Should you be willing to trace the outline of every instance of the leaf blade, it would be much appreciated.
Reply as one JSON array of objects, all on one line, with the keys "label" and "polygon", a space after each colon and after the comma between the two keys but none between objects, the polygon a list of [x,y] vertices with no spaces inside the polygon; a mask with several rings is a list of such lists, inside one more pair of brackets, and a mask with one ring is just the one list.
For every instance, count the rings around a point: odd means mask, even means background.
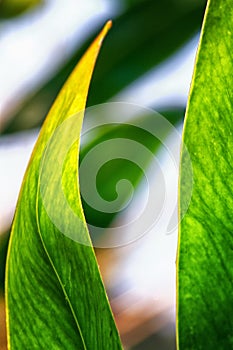
[{"label": "leaf blade", "polygon": [[[233,259],[232,248],[232,210],[233,204],[231,196],[233,185],[231,177],[232,157],[232,104],[233,62],[230,48],[233,43],[232,31],[233,17],[231,2],[210,0],[207,9],[196,64],[186,117],[184,132],[184,144],[188,149],[191,158],[193,170],[193,192],[189,208],[180,226],[178,256],[178,270],[177,274],[178,284],[178,305],[177,312],[178,340],[179,349],[223,349],[232,348],[233,344],[232,333],[232,319],[229,314],[233,307],[232,279],[233,275],[232,264]],[[180,213],[181,213],[190,174],[186,174],[187,160],[183,153],[181,162],[180,179]]]},{"label": "leaf blade", "polygon": [[[8,253],[6,277],[6,292],[8,341],[10,349],[40,349],[44,348],[57,349],[65,348],[72,349],[121,349],[119,337],[107,299],[92,247],[83,245],[73,241],[62,233],[51,221],[45,208],[39,188],[41,162],[49,140],[58,126],[72,115],[84,109],[89,85],[96,58],[103,39],[110,27],[108,23],[79,63],[62,90],[50,111],[33,152],[23,183],[13,224]],[[72,182],[66,181],[68,192],[77,180],[77,161],[78,147],[77,143],[70,153],[66,164],[72,175]],[[76,196],[71,197],[74,206],[84,220],[79,198],[78,186],[76,183]],[[77,128],[80,134],[83,114],[77,121]],[[83,234],[88,239],[88,232],[83,221]]]}]

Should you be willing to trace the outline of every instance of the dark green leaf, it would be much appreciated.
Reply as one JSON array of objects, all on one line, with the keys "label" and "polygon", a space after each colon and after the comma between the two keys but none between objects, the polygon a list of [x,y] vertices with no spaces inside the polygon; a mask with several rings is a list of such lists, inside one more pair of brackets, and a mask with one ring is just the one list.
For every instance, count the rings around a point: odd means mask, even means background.
[{"label": "dark green leaf", "polygon": [[[178,260],[178,344],[180,350],[220,350],[233,349],[233,252],[233,179],[232,175],[233,157],[233,58],[232,50],[233,44],[233,11],[232,0],[210,0],[207,9],[194,74],[187,112],[184,133],[184,142],[191,158],[193,173],[193,191],[190,205],[180,225],[180,238]],[[183,206],[187,199],[186,194],[191,183],[190,172],[188,168],[188,157],[183,147],[180,184],[180,214],[183,215]]]},{"label": "dark green leaf", "polygon": [[[114,21],[114,26],[99,57],[98,66],[94,73],[89,95],[88,100],[88,105],[94,105],[105,101],[113,96],[136,79],[163,61],[178,49],[200,29],[204,10],[205,1],[200,0],[192,4],[186,2],[169,0],[161,1],[148,0],[140,3],[133,7],[119,18]],[[96,93],[96,86],[102,86]],[[107,59],[110,55],[111,60]]]}]

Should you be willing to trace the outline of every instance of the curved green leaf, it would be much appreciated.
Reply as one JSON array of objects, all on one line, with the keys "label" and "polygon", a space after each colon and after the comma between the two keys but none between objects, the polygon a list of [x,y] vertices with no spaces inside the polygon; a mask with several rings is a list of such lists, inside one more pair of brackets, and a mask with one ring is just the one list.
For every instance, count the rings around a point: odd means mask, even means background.
[{"label": "curved green leaf", "polygon": [[[188,40],[200,29],[205,5],[205,0],[199,0],[191,2],[168,0],[159,1],[149,0],[145,0],[133,6],[130,6],[128,10],[114,20],[114,24],[103,49],[100,54],[97,67],[94,73],[90,89],[88,100],[88,105],[93,105],[101,103],[109,99],[135,80],[160,63],[181,47]],[[35,127],[40,123],[46,115],[51,103],[72,70],[80,56],[86,49],[90,42],[94,38],[90,38],[81,49],[79,48],[61,70],[54,75],[35,95],[31,97],[13,117],[11,122],[5,128],[5,133],[13,132],[17,130]]]},{"label": "curved green leaf", "polygon": [[[81,205],[77,180],[77,164],[78,146],[75,142],[68,153],[62,168],[62,180],[63,190],[75,216],[78,220],[78,225],[74,228],[67,215],[67,209],[60,200],[59,194],[56,190],[57,175],[54,169],[60,161],[64,146],[70,138],[71,129],[62,134],[62,138],[54,140],[53,154],[49,156],[51,163],[46,164],[46,155],[49,151],[50,143],[54,136],[65,124],[71,117],[85,108],[86,98],[91,77],[97,55],[102,41],[109,27],[108,23],[80,61],[59,95],[49,114],[43,127],[32,155],[22,186],[11,234],[8,253],[6,276],[6,291],[8,342],[10,350],[31,349],[91,349],[121,349],[119,337],[112,315],[98,268],[93,249],[91,245]],[[72,240],[60,231],[50,218],[43,195],[48,197],[50,205],[60,217],[66,228],[76,231]],[[43,193],[41,185],[45,167],[50,170],[48,181]],[[79,113],[75,118],[77,125],[77,139],[80,135],[83,113]],[[79,243],[82,239],[87,245]]]},{"label": "curved green leaf", "polygon": [[[191,159],[193,170],[193,192],[189,208],[180,226],[178,264],[178,344],[180,350],[214,349],[223,350],[233,348],[233,320],[232,316],[233,306],[233,186],[232,170],[233,164],[233,75],[233,8],[231,0],[210,0],[207,9],[196,64],[187,112],[184,133],[184,143],[188,149]],[[181,167],[180,190],[180,214],[182,212],[187,190],[190,183],[190,175],[187,171],[188,159],[183,151]]]}]

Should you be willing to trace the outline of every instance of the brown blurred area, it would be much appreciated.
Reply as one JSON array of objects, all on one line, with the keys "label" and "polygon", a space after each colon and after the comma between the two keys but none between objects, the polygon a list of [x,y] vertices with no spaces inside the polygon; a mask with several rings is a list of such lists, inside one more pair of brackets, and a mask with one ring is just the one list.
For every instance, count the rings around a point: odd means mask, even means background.
[{"label": "brown blurred area", "polygon": [[0,350],[5,350],[7,349],[6,336],[6,332],[5,311],[5,307],[4,298],[2,294],[0,294]]},{"label": "brown blurred area", "polygon": [[161,350],[176,350],[174,313],[174,309],[168,304],[163,304],[154,297],[149,295],[138,295],[137,290],[129,287],[126,282],[122,287],[120,287],[111,283],[119,279],[119,267],[123,261],[126,261],[127,254],[130,254],[131,247],[122,247],[124,248],[102,249],[96,249],[96,253],[98,262],[105,285],[106,286],[111,306],[114,316],[121,338],[125,350],[152,350],[156,349]]}]

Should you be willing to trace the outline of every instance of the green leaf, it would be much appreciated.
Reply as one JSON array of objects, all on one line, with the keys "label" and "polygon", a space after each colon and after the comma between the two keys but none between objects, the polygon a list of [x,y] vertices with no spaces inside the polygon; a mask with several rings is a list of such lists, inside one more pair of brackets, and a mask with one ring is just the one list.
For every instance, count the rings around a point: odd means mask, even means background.
[{"label": "green leaf", "polygon": [[[98,65],[94,73],[88,99],[88,105],[94,105],[104,102],[119,92],[129,84],[163,61],[177,50],[200,29],[205,5],[205,0],[200,0],[191,2],[168,0],[161,1],[145,0],[136,5],[130,7],[121,15],[115,19],[113,27],[98,60]],[[35,95],[30,97],[17,113],[13,116],[11,121],[5,128],[5,133],[13,132],[17,130],[31,128],[40,124],[47,113],[51,103],[72,70],[80,56],[86,49],[90,42],[94,38],[89,38],[82,48],[78,48],[71,58]]]},{"label": "green leaf", "polygon": [[232,52],[233,42],[233,11],[232,0],[210,0],[207,7],[188,105],[183,138],[184,141],[180,176],[180,215],[182,215],[183,206],[187,199],[186,194],[191,184],[190,171],[188,171],[188,157],[184,149],[184,144],[187,148],[191,159],[193,171],[193,189],[190,205],[180,225],[178,263],[178,344],[180,350],[214,349],[223,350],[233,348],[233,320],[232,316],[233,306],[233,198],[233,180],[232,175],[233,159],[232,155],[233,145],[233,56]]},{"label": "green leaf", "polygon": [[42,2],[41,0],[1,0],[0,3],[0,18],[6,18],[19,15],[20,14],[29,9],[30,9],[35,6]]},{"label": "green leaf", "polygon": [[[91,77],[97,55],[102,41],[109,28],[109,22],[80,61],[59,95],[49,114],[43,127],[32,155],[21,189],[11,234],[8,253],[6,275],[6,294],[8,341],[10,349],[97,349],[122,349],[121,345],[100,275],[83,214],[77,181],[77,161],[79,141],[86,98]],[[77,141],[72,144],[63,163],[64,150],[72,137],[72,129],[66,127],[70,120],[75,120],[74,127]],[[64,225],[66,232],[59,230],[57,223],[50,219],[52,210]],[[69,214],[70,207],[76,221],[74,226]],[[62,174],[56,173],[57,166],[60,162],[62,167]],[[68,208],[62,201],[61,193],[67,198]],[[58,180],[62,181],[62,192],[56,186]],[[60,138],[55,137],[60,130]],[[49,169],[48,178],[44,177]],[[68,237],[69,229],[72,240]]]}]

